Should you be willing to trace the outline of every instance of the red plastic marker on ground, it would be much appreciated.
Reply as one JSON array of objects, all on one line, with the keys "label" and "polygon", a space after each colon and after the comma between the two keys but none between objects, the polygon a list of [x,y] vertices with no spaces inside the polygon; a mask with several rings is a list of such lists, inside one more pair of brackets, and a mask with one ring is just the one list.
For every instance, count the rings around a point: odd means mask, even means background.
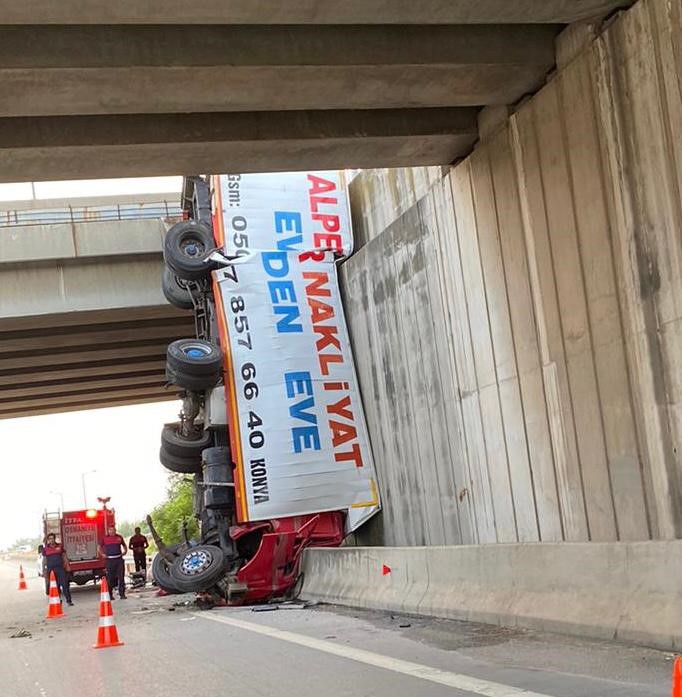
[{"label": "red plastic marker on ground", "polygon": [[18,590],[21,591],[28,590],[28,589],[22,565],[20,565],[19,576],[19,581]]},{"label": "red plastic marker on ground", "polygon": [[49,586],[48,611],[46,617],[48,619],[54,619],[64,616],[60,594],[57,586],[56,577],[54,571],[50,571]]},{"label": "red plastic marker on ground", "polygon": [[391,567],[388,566],[384,564],[382,566],[382,575],[385,576],[391,573]]},{"label": "red plastic marker on ground", "polygon": [[677,657],[674,662],[673,667],[672,692],[672,697],[682,697],[682,657]]},{"label": "red plastic marker on ground", "polygon": [[113,616],[112,605],[106,578],[102,578],[100,589],[100,598],[99,621],[97,641],[93,648],[97,649],[111,647],[121,646],[124,644],[119,639]]}]

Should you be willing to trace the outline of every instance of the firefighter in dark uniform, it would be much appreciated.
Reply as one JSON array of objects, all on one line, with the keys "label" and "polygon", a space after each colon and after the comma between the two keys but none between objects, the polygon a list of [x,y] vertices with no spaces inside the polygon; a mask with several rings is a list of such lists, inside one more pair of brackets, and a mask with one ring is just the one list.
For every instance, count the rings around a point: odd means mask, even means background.
[{"label": "firefighter in dark uniform", "polygon": [[128,545],[133,552],[135,567],[136,572],[144,571],[146,577],[146,567],[147,569],[146,555],[145,551],[149,545],[147,537],[141,533],[141,527],[136,527],[134,531],[135,533],[130,539]]},{"label": "firefighter in dark uniform", "polygon": [[53,570],[55,575],[58,588],[69,606],[73,605],[69,584],[69,564],[66,552],[62,545],[56,543],[56,537],[54,533],[47,534],[45,545],[42,550],[46,563],[46,578],[49,584],[50,575]]},{"label": "firefighter in dark uniform", "polygon": [[125,588],[125,579],[124,556],[128,550],[125,541],[121,535],[117,534],[114,526],[110,525],[107,530],[107,534],[103,537],[99,547],[99,553],[100,557],[106,560],[106,574],[112,601],[114,598],[114,588],[118,588],[119,595],[121,599],[126,599]]}]

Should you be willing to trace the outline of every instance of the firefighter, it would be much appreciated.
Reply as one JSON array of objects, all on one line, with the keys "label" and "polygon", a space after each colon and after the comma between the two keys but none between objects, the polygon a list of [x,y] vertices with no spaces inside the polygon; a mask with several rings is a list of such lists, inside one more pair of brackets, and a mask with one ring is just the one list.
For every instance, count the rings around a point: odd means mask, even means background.
[{"label": "firefighter", "polygon": [[127,554],[128,549],[122,536],[117,533],[114,525],[109,525],[107,529],[107,533],[102,539],[98,549],[99,556],[106,560],[106,575],[110,590],[111,599],[114,600],[114,588],[117,588],[121,599],[126,599],[125,588],[125,580],[124,555]]},{"label": "firefighter", "polygon": [[136,533],[130,538],[128,545],[133,552],[135,567],[135,571],[138,572],[143,571],[146,579],[147,560],[145,551],[149,545],[147,537],[141,533],[141,527],[136,527],[134,532]]},{"label": "firefighter", "polygon": [[56,543],[56,537],[54,533],[49,533],[46,538],[42,553],[46,561],[46,577],[49,583],[50,572],[54,571],[57,584],[60,591],[69,606],[73,605],[69,584],[69,576],[70,568],[66,552],[62,545]]}]

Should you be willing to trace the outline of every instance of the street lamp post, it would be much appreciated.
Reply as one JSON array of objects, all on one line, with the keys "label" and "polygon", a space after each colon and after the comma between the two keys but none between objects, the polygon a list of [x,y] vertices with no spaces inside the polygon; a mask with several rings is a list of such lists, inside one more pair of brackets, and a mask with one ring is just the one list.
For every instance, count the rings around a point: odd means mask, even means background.
[{"label": "street lamp post", "polygon": [[92,470],[81,473],[82,484],[83,500],[84,508],[88,508],[85,480],[86,475],[97,472],[98,471],[94,469]]}]

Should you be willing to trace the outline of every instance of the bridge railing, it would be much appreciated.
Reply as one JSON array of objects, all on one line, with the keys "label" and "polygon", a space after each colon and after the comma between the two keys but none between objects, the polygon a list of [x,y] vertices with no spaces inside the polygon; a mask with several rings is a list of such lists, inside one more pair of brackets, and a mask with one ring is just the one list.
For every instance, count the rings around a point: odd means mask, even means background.
[{"label": "bridge railing", "polygon": [[70,206],[58,208],[42,209],[0,210],[0,227],[8,227],[73,223],[117,221],[148,219],[182,219],[183,211],[178,203],[166,201],[150,202],[126,203],[90,206]]}]

